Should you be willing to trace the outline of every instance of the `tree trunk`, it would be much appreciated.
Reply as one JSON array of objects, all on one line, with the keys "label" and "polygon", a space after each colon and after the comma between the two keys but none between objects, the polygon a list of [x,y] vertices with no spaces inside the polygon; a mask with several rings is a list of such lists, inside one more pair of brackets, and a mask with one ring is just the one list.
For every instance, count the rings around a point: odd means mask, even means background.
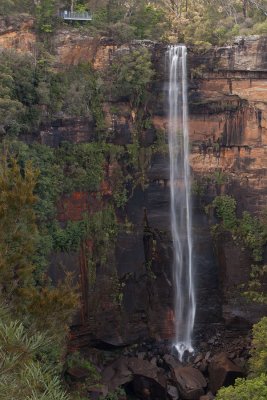
[{"label": "tree trunk", "polygon": [[243,15],[245,19],[247,16],[247,0],[243,0],[243,5],[242,10],[243,8]]}]

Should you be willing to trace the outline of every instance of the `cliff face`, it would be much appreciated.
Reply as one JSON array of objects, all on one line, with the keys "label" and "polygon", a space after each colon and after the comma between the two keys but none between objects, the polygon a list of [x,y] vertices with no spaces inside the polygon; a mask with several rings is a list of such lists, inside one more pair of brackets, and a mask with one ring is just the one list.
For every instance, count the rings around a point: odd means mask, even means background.
[{"label": "cliff face", "polygon": [[[217,195],[225,193],[233,195],[238,200],[238,213],[247,210],[258,216],[265,208],[267,180],[266,174],[267,114],[267,38],[259,37],[239,38],[232,46],[211,49],[204,53],[199,53],[194,49],[188,48],[189,79],[190,141],[192,150],[190,161],[193,178],[197,185],[205,180],[205,193],[194,195],[194,261],[198,304],[197,315],[197,326],[225,321],[231,326],[242,319],[254,322],[263,310],[259,307],[246,305],[235,293],[240,284],[247,281],[252,260],[248,251],[235,245],[229,236],[225,235],[215,249],[210,232],[210,222],[203,209],[203,198],[209,202]],[[120,226],[116,247],[110,256],[111,268],[98,268],[94,285],[90,284],[86,268],[88,255],[93,243],[85,243],[79,253],[65,254],[52,254],[51,273],[55,279],[61,274],[57,269],[58,260],[62,261],[66,268],[73,271],[81,288],[82,308],[73,328],[73,346],[84,345],[92,340],[117,345],[136,341],[141,338],[168,338],[173,336],[173,294],[171,264],[172,254],[169,213],[169,178],[168,157],[165,151],[152,151],[157,137],[157,131],[166,136],[167,121],[165,101],[166,75],[164,66],[166,48],[162,45],[146,41],[120,46],[106,39],[91,38],[75,29],[58,31],[54,39],[55,66],[59,68],[88,61],[99,71],[104,70],[111,63],[115,53],[134,47],[145,46],[150,48],[156,73],[147,107],[153,124],[142,132],[140,155],[145,171],[143,183],[136,186],[124,211],[118,210],[118,220],[128,221]],[[94,140],[94,128],[92,122],[85,119],[58,121],[40,132],[39,140],[44,144],[56,146],[63,140],[82,142]],[[116,102],[117,113],[112,112],[112,105],[107,101],[104,106],[107,129],[112,132],[112,142],[122,146],[132,142],[134,127],[134,116],[128,103]],[[0,47],[15,48],[21,51],[34,51],[36,38],[31,29],[31,23],[29,19],[19,27],[13,22],[1,22]],[[70,197],[63,198],[59,206],[59,221],[78,220],[85,210],[93,213],[101,208],[102,204],[96,193],[75,193]],[[103,197],[109,194],[108,178],[101,188]],[[116,167],[114,163],[106,167],[107,179]],[[116,274],[118,293],[114,293],[114,278]]]},{"label": "cliff face", "polygon": [[[265,152],[267,127],[266,114],[266,80],[267,76],[266,55],[267,38],[250,37],[245,40],[240,40],[235,46],[218,49],[212,54],[202,57],[193,57],[192,62],[198,65],[206,65],[206,70],[191,90],[191,107],[190,130],[194,144],[202,145],[203,151],[202,157],[198,157],[198,152],[195,148],[192,155],[192,165],[197,174],[203,172],[203,158],[207,158],[204,163],[211,170],[218,168],[230,175],[235,183],[240,185],[238,190],[242,208],[257,213],[265,206],[266,170]],[[221,146],[216,154],[212,154],[212,146],[219,138]]]},{"label": "cliff face", "polygon": [[[204,65],[200,79],[191,79],[190,102],[190,129],[193,145],[191,157],[191,163],[195,177],[220,173],[225,176],[225,182],[216,188],[216,184],[209,185],[208,192],[218,194],[230,194],[237,199],[238,212],[239,216],[246,209],[254,215],[260,215],[266,207],[266,171],[267,165],[266,158],[267,118],[267,75],[266,54],[267,38],[249,37],[245,39],[238,39],[234,45],[229,47],[216,49],[202,56],[191,55],[190,59],[191,67],[195,65]],[[240,284],[246,282],[249,276],[250,266],[253,262],[249,253],[233,243],[229,237],[225,237],[217,243],[217,259],[219,267],[219,281],[223,296],[223,317],[229,322],[237,316],[245,318],[252,321],[259,316],[257,307],[245,304],[240,298],[236,301],[236,293]]]},{"label": "cliff face", "polygon": [[14,49],[18,51],[26,52],[28,51],[32,52],[34,50],[34,46],[36,42],[36,36],[33,31],[34,22],[34,18],[27,15],[21,15],[16,17],[0,17],[0,48],[10,49]]}]

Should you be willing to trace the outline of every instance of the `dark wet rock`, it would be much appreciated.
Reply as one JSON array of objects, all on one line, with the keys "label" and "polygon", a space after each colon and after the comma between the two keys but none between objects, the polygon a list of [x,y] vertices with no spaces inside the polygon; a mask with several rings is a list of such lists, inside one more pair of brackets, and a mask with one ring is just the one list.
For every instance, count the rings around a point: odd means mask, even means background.
[{"label": "dark wet rock", "polygon": [[131,371],[133,375],[139,375],[148,378],[152,379],[158,382],[161,386],[166,388],[166,380],[164,376],[164,370],[161,369],[152,365],[149,361],[136,358],[131,358],[129,359],[128,360],[128,367],[130,371]]},{"label": "dark wet rock", "polygon": [[236,353],[234,352],[230,353],[232,354],[228,354],[228,358],[232,360],[237,357]]},{"label": "dark wet rock", "polygon": [[153,379],[142,376],[135,376],[131,385],[132,390],[136,396],[140,399],[147,400],[163,400],[168,398],[166,388],[162,387],[158,382]]},{"label": "dark wet rock", "polygon": [[178,389],[182,399],[185,400],[198,400],[201,395],[204,395],[204,388],[208,385],[204,377],[201,372],[196,369],[192,367],[179,367],[174,369],[174,378],[177,383]]},{"label": "dark wet rock", "polygon": [[244,331],[246,332],[250,330],[252,325],[248,320],[239,316],[234,316],[227,319],[226,319],[225,323],[227,328],[231,330]]},{"label": "dark wet rock", "polygon": [[143,359],[141,360],[145,359],[146,355],[146,353],[144,352],[139,352],[141,353],[137,353],[138,360],[139,359]]},{"label": "dark wet rock", "polygon": [[106,367],[102,372],[102,382],[107,386],[109,391],[112,391],[121,386],[129,383],[131,389],[138,398],[143,399],[153,399],[157,400],[168,398],[167,391],[167,379],[164,375],[164,370],[158,367],[147,360],[136,357],[126,358],[128,357],[122,357]]},{"label": "dark wet rock", "polygon": [[105,368],[102,372],[102,377],[104,384],[106,384],[110,392],[111,391],[115,389],[120,386],[132,381],[133,377],[133,375],[131,371],[128,367],[128,358],[124,357],[121,357],[121,358],[117,360]]},{"label": "dark wet rock", "polygon": [[164,368],[164,363],[163,359],[159,357],[158,361],[157,362],[158,367],[160,367]]},{"label": "dark wet rock", "polygon": [[128,360],[128,369],[132,372],[133,376],[132,389],[136,395],[142,399],[148,399],[159,400],[167,398],[167,380],[164,374],[164,370],[155,366],[146,360],[142,360],[137,358],[132,358]]},{"label": "dark wet rock", "polygon": [[244,368],[246,363],[246,362],[245,358],[241,357],[239,358],[237,358],[233,359],[234,364],[241,368]]},{"label": "dark wet rock", "polygon": [[201,363],[201,361],[202,361],[204,357],[203,354],[202,355],[201,353],[197,355],[193,361],[193,365],[194,363],[195,365]]},{"label": "dark wet rock", "polygon": [[223,386],[228,386],[233,384],[236,378],[245,376],[243,370],[232,362],[228,357],[226,353],[219,353],[213,357],[210,364],[208,369],[209,373],[209,382],[210,380],[209,386],[211,391],[216,394],[219,388]]},{"label": "dark wet rock", "polygon": [[70,380],[76,381],[80,381],[78,382],[85,381],[87,377],[88,379],[89,373],[88,369],[80,367],[75,367],[71,368],[68,368],[67,372],[66,370],[67,375],[72,379]]},{"label": "dark wet rock", "polygon": [[157,357],[153,357],[150,361],[150,362],[153,366],[157,367],[157,363],[158,361]]},{"label": "dark wet rock", "polygon": [[98,386],[94,388],[90,387],[89,391],[88,389],[88,394],[92,400],[97,400],[101,398],[105,398],[108,393],[108,389],[107,386],[103,385],[98,385]]},{"label": "dark wet rock", "polygon": [[169,369],[172,371],[176,368],[178,368],[182,366],[182,363],[172,356],[173,355],[166,354],[163,356],[163,360]]},{"label": "dark wet rock", "polygon": [[214,338],[213,336],[212,338],[208,340],[208,344],[214,344],[216,340],[215,336]]},{"label": "dark wet rock", "polygon": [[215,399],[214,395],[210,392],[209,392],[205,395],[200,397],[199,400],[213,400]]},{"label": "dark wet rock", "polygon": [[209,363],[208,362],[208,361],[204,359],[203,361],[202,359],[202,361],[198,367],[199,370],[204,374],[207,372]]},{"label": "dark wet rock", "polygon": [[179,398],[179,394],[178,390],[175,386],[169,385],[167,387],[167,391],[168,395],[171,400],[178,400]]}]

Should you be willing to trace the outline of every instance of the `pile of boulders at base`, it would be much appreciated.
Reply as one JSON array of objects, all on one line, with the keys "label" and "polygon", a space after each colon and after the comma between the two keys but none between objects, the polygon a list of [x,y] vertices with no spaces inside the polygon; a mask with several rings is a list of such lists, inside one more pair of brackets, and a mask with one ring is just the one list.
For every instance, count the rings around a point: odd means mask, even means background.
[{"label": "pile of boulders at base", "polygon": [[[217,333],[198,345],[198,351],[193,355],[187,354],[187,362],[180,362],[172,344],[166,341],[151,343],[145,343],[126,348],[120,353],[109,352],[111,359],[99,364],[95,358],[94,362],[101,374],[101,380],[95,388],[89,387],[87,393],[90,399],[103,399],[107,394],[112,392],[123,393],[119,388],[123,388],[132,398],[143,400],[210,400],[215,399],[216,394],[222,386],[228,386],[234,383],[236,378],[246,376],[246,363],[248,359],[251,342],[250,336],[229,337]],[[89,372],[77,369],[66,371],[73,382],[85,379]],[[103,359],[103,351],[94,349],[96,353]],[[126,395],[117,396],[118,400],[126,400]],[[92,350],[88,349],[90,355]],[[85,376],[78,376],[80,373]]]},{"label": "pile of boulders at base", "polygon": [[237,365],[229,359],[226,353],[219,353],[210,360],[205,359],[201,354],[196,357],[196,364],[200,364],[203,370],[206,365],[207,371],[202,371],[195,366],[184,366],[173,356],[168,354],[163,357],[165,364],[164,368],[158,367],[155,360],[148,361],[137,357],[121,357],[103,370],[102,375],[103,379],[103,383],[106,387],[108,392],[111,392],[122,385],[127,387],[137,398],[147,400],[161,400],[165,399],[176,400],[180,399],[185,400],[212,400],[220,387],[234,383],[236,378],[244,376],[243,368]]},{"label": "pile of boulders at base", "polygon": [[[245,372],[242,366],[236,364],[230,359],[228,354],[221,352],[211,357],[209,354],[198,354],[191,365],[184,365],[173,355],[167,354],[163,356],[164,365],[158,366],[156,357],[150,360],[144,359],[144,353],[140,353],[137,357],[128,357],[122,356],[102,369],[102,383],[95,388],[91,388],[88,392],[89,398],[96,399],[101,398],[121,387],[125,388],[127,392],[133,394],[135,398],[143,400],[213,400],[219,388],[233,384],[236,378],[245,376]],[[89,372],[85,370],[85,377]],[[72,370],[69,375],[75,374]],[[120,400],[127,399],[123,396]]]}]

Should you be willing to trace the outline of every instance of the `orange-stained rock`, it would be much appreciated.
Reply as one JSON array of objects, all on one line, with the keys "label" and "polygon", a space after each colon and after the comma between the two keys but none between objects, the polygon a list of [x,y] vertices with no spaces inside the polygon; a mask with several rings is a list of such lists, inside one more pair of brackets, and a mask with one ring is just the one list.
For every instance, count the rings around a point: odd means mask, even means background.
[{"label": "orange-stained rock", "polygon": [[99,198],[96,193],[80,192],[74,192],[70,195],[63,195],[59,202],[58,207],[58,217],[57,215],[58,220],[62,222],[71,221],[78,221],[82,219],[86,213],[91,214],[100,210],[101,210],[102,204],[101,200]]},{"label": "orange-stained rock", "polygon": [[[98,266],[96,277],[90,263],[95,244],[85,239],[78,254],[58,254],[53,256],[56,261],[61,260],[73,273],[81,288],[81,315],[73,330],[72,347],[88,345],[92,337],[109,344],[119,345],[150,337],[160,339],[173,337],[173,327],[171,262],[172,252],[169,231],[169,176],[168,155],[154,154],[156,133],[167,134],[168,119],[165,108],[163,91],[166,78],[164,74],[165,46],[157,43],[152,49],[156,73],[146,110],[152,126],[140,132],[139,138],[142,145],[139,154],[141,163],[149,167],[143,192],[138,185],[124,211],[129,225],[118,235],[116,254],[111,252],[102,266]],[[219,194],[228,193],[237,198],[239,211],[248,210],[257,215],[266,207],[267,165],[267,93],[266,38],[250,37],[223,48],[213,48],[204,54],[195,53],[193,48],[188,53],[191,79],[189,83],[189,122],[191,149],[190,163],[193,177],[196,181],[213,177],[208,186],[207,191],[210,199]],[[241,248],[235,251],[232,239],[222,241],[216,260],[212,250],[208,221],[201,208],[196,210],[196,244],[196,251],[201,251],[201,257],[197,257],[199,278],[198,299],[199,309],[196,317],[219,322],[222,316],[219,296],[228,289],[236,287],[248,277],[251,261]],[[58,30],[54,36],[55,68],[61,69],[87,61],[100,73],[107,68],[117,53],[129,51],[130,45],[119,45],[106,38],[92,37],[85,31],[69,26]],[[63,195],[58,206],[58,220],[64,224],[69,220],[76,221],[83,219],[84,213],[92,214],[100,210],[115,186],[117,165],[112,159],[103,166],[106,175],[99,189],[105,200],[100,200],[96,193],[74,192],[71,196]],[[65,140],[76,143],[95,141],[95,125],[93,119],[63,118],[59,123],[42,127],[39,137],[41,143],[55,147]],[[122,147],[133,143],[134,125],[137,115],[126,101],[113,103],[107,98],[103,108],[109,141]],[[0,19],[0,48],[12,48],[16,50],[34,52],[36,39],[32,28],[34,20],[30,17],[20,16],[14,19]],[[143,208],[147,209],[148,224],[153,228],[149,249],[144,249]],[[214,177],[220,170],[227,178],[225,183],[217,185]],[[195,78],[192,70],[200,65],[204,66],[202,76]],[[228,303],[229,315],[239,310]],[[152,257],[151,271],[147,270],[149,253]],[[217,283],[216,265],[218,261],[220,284]],[[55,275],[60,263],[52,261]],[[131,46],[142,46],[146,44],[136,40]],[[119,287],[120,282],[126,283],[124,288]],[[146,153],[142,147],[153,151]],[[254,312],[248,315],[254,317]]]},{"label": "orange-stained rock", "polygon": [[88,34],[82,33],[77,29],[70,28],[68,29],[62,29],[58,31],[55,37],[55,42],[56,62],[59,66],[76,65],[83,62],[93,62],[97,49],[99,45],[99,40],[96,38],[88,36]]},{"label": "orange-stained rock", "polygon": [[23,14],[18,16],[6,17],[0,17],[0,48],[7,49],[13,49],[22,52],[34,52],[36,40],[36,36],[33,30],[34,24],[34,18],[29,15]]}]

